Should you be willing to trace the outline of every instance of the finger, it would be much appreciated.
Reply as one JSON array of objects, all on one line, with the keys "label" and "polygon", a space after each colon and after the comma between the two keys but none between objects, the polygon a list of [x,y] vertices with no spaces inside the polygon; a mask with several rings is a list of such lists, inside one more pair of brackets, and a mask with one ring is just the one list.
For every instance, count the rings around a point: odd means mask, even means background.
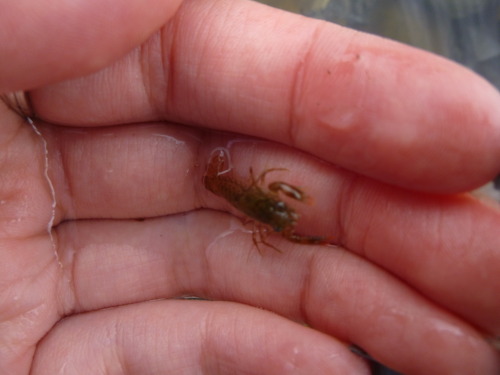
[{"label": "finger", "polygon": [[64,298],[59,298],[67,305],[60,307],[63,313],[87,311],[150,299],[190,295],[196,295],[214,299],[232,300],[268,309],[310,326],[347,342],[359,345],[377,359],[406,374],[426,374],[430,373],[451,374],[470,373],[495,374],[499,369],[495,352],[474,328],[433,304],[389,274],[350,253],[330,247],[311,247],[292,244],[274,238],[270,239],[284,254],[269,249],[260,254],[255,249],[249,232],[236,221],[222,214],[204,211],[198,211],[193,213],[146,221],[95,222],[91,221],[63,225],[58,230],[58,240],[65,278],[75,282],[61,284]]},{"label": "finger", "polygon": [[180,126],[150,123],[133,126],[118,126],[110,128],[82,129],[38,125],[42,132],[47,143],[49,162],[49,171],[57,199],[56,224],[65,219],[78,218],[133,218],[152,217],[188,211],[200,205],[199,194],[204,168],[198,159],[198,151],[203,155],[209,151],[200,145],[205,137],[201,132]]},{"label": "finger", "polygon": [[497,234],[500,223],[500,210],[498,205],[486,203],[468,195],[447,197],[420,195],[365,181],[350,185],[351,189],[342,200],[342,225],[344,232],[343,242],[348,248],[397,275],[440,304],[447,307],[491,333],[500,334],[500,298],[500,276],[498,272],[500,265],[500,240]]},{"label": "finger", "polygon": [[380,180],[408,188],[440,192],[461,191],[481,184],[495,176],[500,168],[500,96],[488,83],[462,67],[427,53],[383,39],[347,30],[338,26],[286,13],[251,2],[218,0],[214,2],[186,1],[174,19],[158,34],[117,64],[92,76],[33,92],[32,98],[37,113],[50,121],[84,126],[167,119],[173,121],[259,136],[292,145],[345,168]]},{"label": "finger", "polygon": [[117,308],[73,317],[60,323],[39,346],[32,371],[34,375],[63,373],[68,375],[85,373],[102,374],[118,371],[129,374],[175,373],[180,374],[216,373],[221,374],[275,374],[289,372],[296,374],[325,374],[330,373],[369,374],[367,367],[342,344],[327,336],[264,311],[229,303],[193,301],[159,301]]},{"label": "finger", "polygon": [[143,41],[171,17],[182,0],[164,1],[150,1],[146,7],[142,1],[133,0],[123,1],[94,1],[72,2],[54,0],[42,2],[23,0],[4,3],[0,17],[3,32],[0,36],[0,44],[2,48],[2,58],[0,62],[0,91],[28,89],[52,82],[93,72],[105,66]]},{"label": "finger", "polygon": [[225,146],[230,152],[235,182],[248,186],[250,166],[258,173],[267,169],[279,167],[289,170],[270,173],[261,187],[265,195],[267,183],[281,180],[300,188],[316,202],[312,205],[290,202],[300,215],[297,231],[301,234],[328,237],[397,275],[427,296],[489,332],[499,334],[500,301],[497,297],[500,290],[500,259],[497,250],[500,246],[496,228],[500,226],[499,210],[466,196],[446,197],[415,194],[360,178],[285,147],[258,140],[223,136],[209,136],[191,129],[173,125],[151,125],[76,130],[61,128],[43,128],[49,146],[50,168],[57,199],[57,217],[55,223],[72,218],[144,218],[180,213],[203,207],[225,210],[244,217],[228,200],[214,195],[203,187],[202,179],[210,153],[216,147]]}]

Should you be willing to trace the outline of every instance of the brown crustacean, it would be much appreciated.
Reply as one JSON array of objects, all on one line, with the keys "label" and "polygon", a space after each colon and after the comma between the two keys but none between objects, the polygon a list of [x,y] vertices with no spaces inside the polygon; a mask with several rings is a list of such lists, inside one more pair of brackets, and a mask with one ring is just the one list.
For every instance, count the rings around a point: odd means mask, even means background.
[{"label": "brown crustacean", "polygon": [[261,188],[266,175],[270,172],[287,169],[281,168],[266,169],[256,177],[250,167],[250,181],[245,183],[234,177],[231,171],[230,161],[228,151],[223,148],[217,148],[211,154],[203,180],[204,186],[213,193],[225,199],[234,207],[253,220],[254,224],[252,239],[260,253],[259,242],[280,252],[278,248],[266,241],[269,228],[279,233],[285,238],[290,241],[303,244],[328,244],[327,238],[318,236],[307,236],[296,234],[295,229],[300,215],[279,197],[279,192],[297,201],[306,202],[307,196],[302,190],[297,187],[284,182],[278,181],[270,183],[267,191]]}]

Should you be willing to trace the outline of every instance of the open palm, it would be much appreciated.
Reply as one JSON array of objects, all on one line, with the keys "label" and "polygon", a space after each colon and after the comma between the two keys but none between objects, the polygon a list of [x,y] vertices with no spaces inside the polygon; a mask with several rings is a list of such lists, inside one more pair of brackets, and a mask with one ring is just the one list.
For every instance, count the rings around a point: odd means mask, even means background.
[{"label": "open palm", "polygon": [[[69,53],[67,34],[51,35],[53,51],[18,63],[13,56],[2,81],[2,89],[29,89],[35,120],[32,125],[6,106],[0,107],[0,260],[0,372],[11,374],[187,374],[370,373],[366,363],[350,351],[346,343],[358,345],[375,358],[406,374],[485,374],[498,372],[498,355],[487,340],[500,334],[500,241],[497,235],[500,219],[498,207],[457,192],[476,187],[495,175],[500,165],[500,97],[492,88],[464,68],[407,47],[275,10],[247,1],[184,2],[178,11],[158,0],[154,12],[124,1],[122,13],[108,17],[104,5],[75,13],[85,59]],[[252,241],[251,228],[228,202],[203,188],[202,179],[210,153],[219,146],[228,150],[236,178],[247,181],[250,167],[257,172],[272,168],[285,168],[266,175],[266,184],[277,179],[303,188],[315,204],[291,203],[301,215],[299,233],[332,237],[332,245],[299,245],[273,234],[268,238],[283,254],[265,247],[260,255]],[[92,37],[93,24],[106,24],[112,36]],[[211,301],[175,299],[194,295]],[[40,69],[23,70],[23,63]]]}]

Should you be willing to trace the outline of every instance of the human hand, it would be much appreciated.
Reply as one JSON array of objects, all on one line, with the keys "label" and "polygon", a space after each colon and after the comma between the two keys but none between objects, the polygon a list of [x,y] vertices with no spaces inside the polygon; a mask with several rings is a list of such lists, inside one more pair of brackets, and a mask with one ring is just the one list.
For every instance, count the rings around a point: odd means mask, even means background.
[{"label": "human hand", "polygon": [[[0,205],[2,216],[0,291],[0,372],[11,374],[190,373],[309,374],[368,374],[368,366],[343,343],[355,343],[379,360],[406,374],[493,374],[498,372],[498,355],[484,337],[500,335],[499,213],[498,208],[466,195],[450,195],[479,185],[499,172],[500,98],[493,88],[465,69],[420,51],[335,26],[274,10],[252,2],[218,0],[211,2],[186,1],[171,20],[176,4],[130,2],[82,4],[86,9],[34,9],[0,15],[12,20],[26,17],[37,34],[25,33],[5,54],[0,66],[2,90],[30,89],[36,127],[46,143],[14,112],[2,107]],[[202,177],[209,154],[216,146],[230,149],[235,172],[244,179],[251,165],[256,171],[281,166],[290,171],[270,176],[301,186],[316,200],[315,206],[293,205],[301,214],[300,233],[333,236],[338,246],[299,246],[273,235],[270,239],[284,254],[265,248],[262,255],[256,251],[251,235],[227,202],[202,188]],[[214,301],[174,300],[182,295],[197,295]],[[111,65],[112,61],[138,43],[138,47]],[[167,26],[143,40],[164,22]],[[97,73],[77,78],[100,67]],[[66,26],[73,34],[59,31]]]}]

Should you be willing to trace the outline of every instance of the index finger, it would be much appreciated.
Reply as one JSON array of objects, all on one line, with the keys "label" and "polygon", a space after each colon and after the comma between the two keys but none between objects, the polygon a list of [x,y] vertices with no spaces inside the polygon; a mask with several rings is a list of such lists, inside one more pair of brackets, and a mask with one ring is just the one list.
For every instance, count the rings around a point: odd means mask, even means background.
[{"label": "index finger", "polygon": [[117,64],[92,76],[34,91],[32,97],[37,113],[49,121],[77,125],[102,125],[150,120],[166,120],[259,136],[291,145],[355,172],[407,188],[438,192],[453,192],[473,188],[492,178],[500,169],[500,96],[488,83],[463,67],[430,54],[386,40],[356,32],[331,24],[290,14],[251,2],[218,0],[211,2],[185,1],[177,14],[158,34]]}]

